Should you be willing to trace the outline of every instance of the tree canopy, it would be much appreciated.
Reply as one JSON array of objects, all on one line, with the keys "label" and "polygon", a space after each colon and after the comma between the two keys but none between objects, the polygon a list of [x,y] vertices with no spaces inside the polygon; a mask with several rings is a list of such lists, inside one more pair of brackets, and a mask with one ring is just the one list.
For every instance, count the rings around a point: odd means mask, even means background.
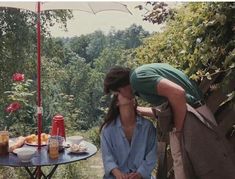
[{"label": "tree canopy", "polygon": [[[157,62],[164,63],[168,63],[182,70],[198,83],[204,78],[210,79],[214,73],[221,72],[225,72],[226,78],[220,84],[226,88],[227,81],[231,80],[234,76],[234,3],[223,3],[215,2],[195,3],[182,3],[180,8],[174,9],[174,16],[164,19],[166,22],[164,30],[161,32],[150,34],[141,27],[135,24],[124,30],[118,30],[112,29],[106,36],[101,30],[96,32],[78,37],[66,38],[52,38],[45,28],[49,25],[53,25],[56,20],[66,27],[66,20],[72,17],[71,11],[57,11],[53,13],[43,14],[42,75],[42,95],[44,112],[43,116],[45,129],[48,131],[53,115],[60,113],[65,116],[67,126],[74,130],[87,130],[99,124],[102,120],[106,110],[109,98],[103,94],[103,78],[106,72],[114,65],[120,65],[134,67],[146,63],[152,63]],[[2,9],[0,19],[1,28],[0,33],[0,37],[1,85],[1,105],[2,111],[0,114],[4,120],[7,97],[3,92],[10,89],[10,83],[12,74],[18,71],[25,73],[27,77],[33,80],[34,90],[36,89],[35,80],[36,82],[36,47],[35,16],[30,12],[11,9]],[[227,94],[231,96],[230,100],[234,100],[234,92]],[[35,108],[35,97],[32,101],[32,104]],[[164,8],[165,4],[153,4],[160,5]]]}]

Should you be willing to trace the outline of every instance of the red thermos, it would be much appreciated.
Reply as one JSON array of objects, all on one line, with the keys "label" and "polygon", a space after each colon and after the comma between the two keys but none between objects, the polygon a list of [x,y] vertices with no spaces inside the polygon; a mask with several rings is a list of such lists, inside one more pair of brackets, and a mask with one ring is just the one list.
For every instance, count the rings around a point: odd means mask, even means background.
[{"label": "red thermos", "polygon": [[53,118],[52,125],[51,134],[52,136],[57,135],[57,131],[58,133],[58,135],[64,137],[65,139],[65,133],[64,120],[63,116],[58,114],[59,115],[55,115]]}]

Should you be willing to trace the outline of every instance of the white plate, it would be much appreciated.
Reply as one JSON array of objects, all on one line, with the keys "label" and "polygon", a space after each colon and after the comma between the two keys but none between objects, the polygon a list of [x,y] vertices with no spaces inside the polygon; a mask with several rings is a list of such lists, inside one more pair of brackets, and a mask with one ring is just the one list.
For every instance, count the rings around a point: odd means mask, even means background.
[{"label": "white plate", "polygon": [[73,151],[69,148],[66,150],[70,153],[75,154],[87,154],[89,152],[87,151]]},{"label": "white plate", "polygon": [[70,145],[74,148],[74,150],[70,149],[72,148],[70,147],[67,149],[69,153],[81,154],[88,153],[86,144],[83,140],[79,145],[74,144]]},{"label": "white plate", "polygon": [[[31,146],[38,146],[38,143],[34,142],[33,143],[29,143],[25,141],[25,144]],[[46,146],[48,144],[46,142],[42,142],[41,145],[42,146]]]}]

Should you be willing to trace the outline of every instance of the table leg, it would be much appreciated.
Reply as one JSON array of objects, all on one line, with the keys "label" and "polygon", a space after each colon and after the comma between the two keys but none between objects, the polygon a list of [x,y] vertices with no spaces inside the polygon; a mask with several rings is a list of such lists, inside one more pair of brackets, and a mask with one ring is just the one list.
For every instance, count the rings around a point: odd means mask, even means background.
[{"label": "table leg", "polygon": [[50,172],[45,178],[50,179],[51,179],[51,178],[56,170],[58,166],[59,165],[55,165]]},{"label": "table leg", "polygon": [[27,172],[30,176],[31,179],[36,179],[35,176],[35,175],[37,168],[35,170],[32,174],[31,170],[27,167],[24,167]]},{"label": "table leg", "polygon": [[43,173],[40,166],[37,166],[35,170],[36,170],[35,175],[36,178],[41,179]]},{"label": "table leg", "polygon": [[45,175],[41,169],[41,167],[36,167],[34,171],[33,172],[28,168],[30,167],[24,167],[27,172],[30,176],[30,179],[35,179],[39,178],[40,179],[42,177],[45,179],[51,179],[51,178],[55,172],[58,166],[59,165],[55,165],[51,170],[48,175]]},{"label": "table leg", "polygon": [[27,171],[30,176],[31,179],[38,179],[36,178],[41,179],[42,175],[45,179],[46,178],[48,177],[42,172],[41,168],[37,167],[35,168],[33,172],[28,168],[30,167],[24,167],[26,171]]},{"label": "table leg", "polygon": [[41,170],[41,174],[44,178],[48,178],[47,177]]},{"label": "table leg", "polygon": [[37,166],[34,170],[33,174],[35,177],[37,170]]}]

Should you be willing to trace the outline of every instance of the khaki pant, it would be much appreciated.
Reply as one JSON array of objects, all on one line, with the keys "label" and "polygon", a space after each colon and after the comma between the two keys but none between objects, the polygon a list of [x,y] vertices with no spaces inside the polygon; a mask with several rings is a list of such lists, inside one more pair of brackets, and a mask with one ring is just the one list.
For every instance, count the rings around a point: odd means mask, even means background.
[{"label": "khaki pant", "polygon": [[[184,170],[182,157],[180,141],[178,137],[177,136],[177,132],[174,131],[176,130],[174,127],[173,129],[169,134],[170,144],[172,157],[173,159],[173,165],[175,177],[175,179],[186,179],[186,175]],[[195,110],[199,113],[198,117],[201,118],[202,116],[211,121],[213,124],[217,126],[217,124],[215,119],[209,108],[205,105],[204,105],[200,107]]]},{"label": "khaki pant", "polygon": [[173,160],[173,167],[174,171],[175,179],[186,179],[185,171],[184,170],[182,156],[180,144],[179,138],[177,136],[177,132],[175,132],[176,129],[174,128],[172,132],[169,133],[169,137],[170,143],[171,153]]}]

